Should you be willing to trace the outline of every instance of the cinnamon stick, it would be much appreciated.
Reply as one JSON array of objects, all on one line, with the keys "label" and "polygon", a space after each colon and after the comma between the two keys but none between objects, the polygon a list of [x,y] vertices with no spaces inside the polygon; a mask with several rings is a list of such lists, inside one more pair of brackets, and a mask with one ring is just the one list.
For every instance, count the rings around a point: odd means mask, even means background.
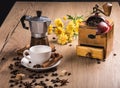
[{"label": "cinnamon stick", "polygon": [[44,62],[42,66],[43,68],[51,66],[58,62],[63,56],[62,55],[58,55],[58,56],[54,58],[49,61]]}]

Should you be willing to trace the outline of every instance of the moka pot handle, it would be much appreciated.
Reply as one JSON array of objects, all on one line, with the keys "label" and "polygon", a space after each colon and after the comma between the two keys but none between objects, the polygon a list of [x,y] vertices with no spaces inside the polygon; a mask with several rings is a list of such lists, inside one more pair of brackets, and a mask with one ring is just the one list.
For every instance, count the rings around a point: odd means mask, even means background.
[{"label": "moka pot handle", "polygon": [[24,29],[29,29],[29,27],[26,27],[25,21],[26,19],[26,15],[25,15],[23,16],[22,16],[20,20],[22,25]]}]

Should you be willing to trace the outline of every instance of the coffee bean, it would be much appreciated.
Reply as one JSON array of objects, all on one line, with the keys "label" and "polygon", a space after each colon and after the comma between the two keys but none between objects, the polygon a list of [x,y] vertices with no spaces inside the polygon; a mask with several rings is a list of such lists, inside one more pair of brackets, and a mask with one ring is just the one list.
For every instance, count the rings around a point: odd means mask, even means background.
[{"label": "coffee bean", "polygon": [[16,80],[15,85],[18,85],[20,83],[17,81]]},{"label": "coffee bean", "polygon": [[72,46],[72,44],[69,44],[69,46]]},{"label": "coffee bean", "polygon": [[54,36],[53,39],[56,39]]},{"label": "coffee bean", "polygon": [[5,60],[7,58],[3,57],[2,57],[1,61]]},{"label": "coffee bean", "polygon": [[55,57],[58,57],[59,55],[59,53],[54,53]]},{"label": "coffee bean", "polygon": [[16,70],[11,71],[11,75],[12,74],[16,75],[17,74],[19,70],[18,70],[14,69]]},{"label": "coffee bean", "polygon": [[52,83],[56,83],[56,80],[52,79],[51,81]]},{"label": "coffee bean", "polygon": [[114,56],[118,55],[114,53],[113,56]]},{"label": "coffee bean", "polygon": [[13,60],[15,61],[16,60],[20,60],[20,58],[18,57],[14,57]]},{"label": "coffee bean", "polygon": [[10,64],[8,68],[11,70],[13,70],[13,64]]},{"label": "coffee bean", "polygon": [[48,88],[53,88],[53,86],[48,86]]},{"label": "coffee bean", "polygon": [[40,84],[37,83],[34,84],[35,86]]},{"label": "coffee bean", "polygon": [[17,76],[12,75],[14,76],[11,76],[11,78],[15,78]]},{"label": "coffee bean", "polygon": [[10,87],[13,87],[15,85],[11,84]]},{"label": "coffee bean", "polygon": [[61,85],[62,86],[66,85],[68,82],[69,84],[68,79],[63,79],[60,81]]},{"label": "coffee bean", "polygon": [[36,79],[34,79],[33,78],[32,83],[36,82]]},{"label": "coffee bean", "polygon": [[22,85],[19,85],[19,87],[22,87]]},{"label": "coffee bean", "polygon": [[40,81],[40,85],[45,86],[47,85],[43,82],[45,81]]},{"label": "coffee bean", "polygon": [[72,75],[70,74],[72,73],[68,73],[68,76]]},{"label": "coffee bean", "polygon": [[52,73],[52,76],[58,76],[58,73]]},{"label": "coffee bean", "polygon": [[49,81],[49,79],[45,79],[45,81]]},{"label": "coffee bean", "polygon": [[52,72],[58,71],[57,70],[58,69],[56,67],[49,70]]},{"label": "coffee bean", "polygon": [[34,78],[33,75],[29,75],[29,78],[33,79]]},{"label": "coffee bean", "polygon": [[9,80],[9,83],[14,83],[16,81],[14,80]]},{"label": "coffee bean", "polygon": [[45,76],[48,76],[47,72],[46,74],[45,72]]},{"label": "coffee bean", "polygon": [[44,76],[40,76],[40,78],[44,78]]},{"label": "coffee bean", "polygon": [[26,82],[22,84],[26,87],[24,88],[32,88],[32,84],[28,82]]},{"label": "coffee bean", "polygon": [[54,84],[54,87],[58,87],[58,85],[56,84]]},{"label": "coffee bean", "polygon": [[44,88],[49,88],[46,86],[44,86]]},{"label": "coffee bean", "polygon": [[21,84],[24,82],[21,80],[20,83]]},{"label": "coffee bean", "polygon": [[39,64],[37,64],[32,67],[34,68],[41,68],[41,65]]}]

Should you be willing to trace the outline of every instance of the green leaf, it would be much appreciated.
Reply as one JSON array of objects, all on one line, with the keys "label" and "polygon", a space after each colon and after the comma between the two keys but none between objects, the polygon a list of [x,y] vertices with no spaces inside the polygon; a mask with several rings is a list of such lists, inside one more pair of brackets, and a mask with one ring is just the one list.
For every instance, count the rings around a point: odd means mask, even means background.
[{"label": "green leaf", "polygon": [[76,19],[83,19],[83,15],[81,16],[77,16]]},{"label": "green leaf", "polygon": [[72,15],[67,15],[68,17],[68,19],[74,20],[74,17],[70,16]]}]

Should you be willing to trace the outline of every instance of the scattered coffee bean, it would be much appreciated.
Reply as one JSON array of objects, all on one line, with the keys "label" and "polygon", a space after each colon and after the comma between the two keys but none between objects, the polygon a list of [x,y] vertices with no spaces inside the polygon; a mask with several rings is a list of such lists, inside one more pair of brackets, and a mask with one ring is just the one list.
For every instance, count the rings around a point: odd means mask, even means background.
[{"label": "scattered coffee bean", "polygon": [[46,74],[45,72],[45,76],[48,76],[47,72]]},{"label": "scattered coffee bean", "polygon": [[44,86],[44,88],[49,88],[46,86]]},{"label": "scattered coffee bean", "polygon": [[21,84],[24,82],[21,80],[20,83]]},{"label": "scattered coffee bean", "polygon": [[52,76],[58,76],[58,73],[52,73]]},{"label": "scattered coffee bean", "polygon": [[51,71],[52,72],[58,71],[57,70],[56,66],[55,68],[52,68]]},{"label": "scattered coffee bean", "polygon": [[53,39],[56,39],[54,36]]},{"label": "scattered coffee bean", "polygon": [[13,87],[15,85],[11,84],[10,87]]},{"label": "scattered coffee bean", "polygon": [[33,75],[29,75],[29,78],[33,79],[34,78]]},{"label": "scattered coffee bean", "polygon": [[58,87],[58,85],[56,84],[54,84],[54,87]]},{"label": "scattered coffee bean", "polygon": [[59,55],[59,53],[54,53],[55,57],[58,57]]},{"label": "scattered coffee bean", "polygon": [[69,46],[72,46],[72,44],[69,44]]},{"label": "scattered coffee bean", "polygon": [[114,56],[118,55],[114,53],[113,56]]},{"label": "scattered coffee bean", "polygon": [[17,81],[16,80],[15,85],[18,85],[20,83]]},{"label": "scattered coffee bean", "polygon": [[72,73],[68,73],[68,76],[72,75],[70,74]]},{"label": "scattered coffee bean", "polygon": [[39,68],[43,67],[39,64],[37,64],[32,67],[34,68]]},{"label": "scattered coffee bean", "polygon": [[13,70],[13,64],[10,64],[9,67],[10,70]]},{"label": "scattered coffee bean", "polygon": [[[13,85],[11,88],[13,88],[14,85],[15,87],[18,88],[36,88],[35,86],[39,85],[43,87],[44,88],[51,88],[58,87],[59,85],[63,86],[61,85],[67,85],[65,84],[69,82],[65,82],[59,78],[59,74],[57,72],[57,67],[53,68],[52,69],[40,72],[39,71],[31,70],[27,68],[25,68],[25,67],[21,65],[21,58],[19,57],[15,57],[14,59],[14,63],[9,65],[9,67],[11,71],[11,80],[10,78],[9,82],[11,85],[9,86]],[[30,82],[27,81],[26,83],[24,79],[20,80],[17,80],[15,79],[17,74],[21,74],[21,72],[24,73],[26,69],[27,72],[28,71],[29,74],[25,74],[27,78],[28,77],[30,78]],[[49,81],[50,79],[48,79],[50,74],[52,74],[50,75],[54,77],[53,78],[52,80],[51,78],[51,84],[48,86],[47,81]],[[55,57],[59,56],[59,53],[55,53],[54,56]],[[41,67],[40,65],[36,65],[36,68],[41,68]],[[70,73],[66,75],[68,75],[68,76],[72,74]],[[39,81],[37,80],[40,80],[40,83],[36,83]],[[47,79],[44,77],[48,77]],[[38,79],[40,78],[42,78],[44,79]],[[31,63],[30,61],[29,63]]]},{"label": "scattered coffee bean", "polygon": [[37,83],[34,84],[35,86],[40,84]]},{"label": "scattered coffee bean", "polygon": [[19,85],[19,87],[22,87],[22,85]]},{"label": "scattered coffee bean", "polygon": [[3,57],[2,57],[1,61],[5,60],[7,58]]},{"label": "scattered coffee bean", "polygon": [[40,78],[44,78],[44,76],[40,76]]},{"label": "scattered coffee bean", "polygon": [[68,82],[69,84],[68,79],[63,79],[60,81],[61,85],[62,86],[66,85]]},{"label": "scattered coffee bean", "polygon": [[52,83],[56,83],[56,80],[52,79],[51,81]]},{"label": "scattered coffee bean", "polygon": [[33,78],[32,83],[36,82],[36,79],[34,79]]},{"label": "scattered coffee bean", "polygon": [[45,79],[45,81],[49,81],[49,79]]},{"label": "scattered coffee bean", "polygon": [[14,57],[13,60],[20,60],[20,58],[18,57]]},{"label": "scattered coffee bean", "polygon": [[17,76],[12,75],[11,78],[15,78]]},{"label": "scattered coffee bean", "polygon": [[48,88],[53,88],[53,86],[48,86]]},{"label": "scattered coffee bean", "polygon": [[14,83],[16,81],[12,80],[9,80],[9,83]]},{"label": "scattered coffee bean", "polygon": [[32,88],[32,84],[28,82],[26,82],[22,84],[26,87],[24,88]]},{"label": "scattered coffee bean", "polygon": [[15,62],[15,64],[14,62],[15,66],[19,66],[20,64],[20,62]]}]

